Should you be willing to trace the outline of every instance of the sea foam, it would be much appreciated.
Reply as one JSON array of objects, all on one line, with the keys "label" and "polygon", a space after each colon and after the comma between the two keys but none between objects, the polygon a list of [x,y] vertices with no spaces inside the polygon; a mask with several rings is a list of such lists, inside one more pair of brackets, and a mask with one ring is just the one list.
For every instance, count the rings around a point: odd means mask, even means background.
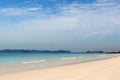
[{"label": "sea foam", "polygon": [[47,60],[41,60],[37,61],[32,61],[22,62],[22,64],[30,64],[34,63],[45,62]]},{"label": "sea foam", "polygon": [[72,59],[77,59],[77,57],[72,57],[70,58],[61,58],[61,60],[72,60],[70,59],[74,60]]}]

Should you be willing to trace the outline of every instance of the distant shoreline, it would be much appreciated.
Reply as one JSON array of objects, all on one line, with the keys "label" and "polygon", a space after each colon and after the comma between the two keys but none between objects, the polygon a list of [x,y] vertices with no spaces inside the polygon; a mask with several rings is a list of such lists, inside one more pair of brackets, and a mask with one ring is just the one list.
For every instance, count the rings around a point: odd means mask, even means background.
[{"label": "distant shoreline", "polygon": [[[36,50],[22,49],[2,49],[1,51],[0,49],[0,53],[72,53],[72,51],[68,50]],[[97,51],[88,51],[84,53],[86,53],[95,54],[93,53],[104,54],[120,54],[119,50],[118,52],[111,52]]]},{"label": "distant shoreline", "polygon": [[106,54],[120,54],[120,52],[106,52]]},{"label": "distant shoreline", "polygon": [[53,51],[49,50],[33,50],[21,49],[3,49],[5,50],[0,50],[0,53],[71,53],[71,51],[67,50],[57,50]]}]

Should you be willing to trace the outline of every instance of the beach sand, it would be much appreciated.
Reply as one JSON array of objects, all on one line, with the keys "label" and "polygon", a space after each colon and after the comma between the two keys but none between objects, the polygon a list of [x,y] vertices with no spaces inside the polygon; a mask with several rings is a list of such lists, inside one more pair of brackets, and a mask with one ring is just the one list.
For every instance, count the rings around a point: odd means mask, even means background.
[{"label": "beach sand", "polygon": [[120,80],[120,57],[116,57],[114,58],[108,59],[96,61],[89,62],[77,64],[62,66],[50,68],[42,69],[38,70],[34,70],[21,72],[6,74],[0,74],[0,80]]}]

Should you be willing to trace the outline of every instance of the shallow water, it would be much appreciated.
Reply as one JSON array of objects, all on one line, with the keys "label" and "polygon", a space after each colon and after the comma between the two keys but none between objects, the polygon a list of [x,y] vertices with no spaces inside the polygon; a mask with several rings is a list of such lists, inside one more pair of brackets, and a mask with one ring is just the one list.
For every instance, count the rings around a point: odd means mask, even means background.
[{"label": "shallow water", "polygon": [[21,71],[34,69],[38,69],[39,67],[39,69],[57,66],[65,65],[70,64],[74,64],[82,62],[92,61],[102,59],[109,58],[117,56],[118,56],[120,55],[112,54],[101,54],[93,53],[95,54],[86,53],[78,52],[80,53],[73,52],[75,53],[25,53],[27,54],[20,53],[16,53],[12,54],[8,53],[1,53],[0,56],[0,72],[1,74],[6,73]]}]

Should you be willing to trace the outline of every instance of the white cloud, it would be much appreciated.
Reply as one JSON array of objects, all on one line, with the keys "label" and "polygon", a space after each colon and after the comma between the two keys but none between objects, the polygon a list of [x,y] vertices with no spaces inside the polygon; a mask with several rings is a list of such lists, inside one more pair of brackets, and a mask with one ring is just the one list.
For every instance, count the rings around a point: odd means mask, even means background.
[{"label": "white cloud", "polygon": [[41,7],[37,8],[39,7],[32,7],[28,8],[0,8],[0,14],[10,16],[17,16],[28,15],[38,12],[36,11],[41,11]]},{"label": "white cloud", "polygon": [[[110,39],[116,37],[113,35],[118,35],[120,34],[119,29],[120,31],[120,14],[119,16],[120,9],[120,5],[119,7],[118,3],[112,2],[108,2],[108,0],[103,0],[105,1],[98,1],[92,4],[81,4],[75,3],[68,5],[62,5],[58,7],[57,7],[59,12],[57,14],[49,15],[45,14],[41,8],[32,8],[18,9],[14,9],[8,8],[10,9],[4,9],[0,10],[1,11],[7,15],[21,15],[26,14],[26,15],[31,12],[33,13],[37,11],[38,11],[37,15],[32,15],[39,17],[36,19],[32,19],[17,23],[12,24],[12,28],[11,26],[7,31],[5,28],[4,32],[0,32],[2,37],[2,34],[6,34],[6,38],[5,36],[3,36],[5,40],[8,40],[14,43],[16,40],[16,43],[35,43],[38,45],[42,44],[46,45],[46,43],[51,44],[55,44],[52,46],[56,47],[56,45],[60,45],[61,48],[69,48],[70,46],[74,47],[76,45],[78,48],[81,44],[83,47],[83,42],[87,47],[90,38],[90,41],[92,38],[93,42],[91,44],[95,42],[98,42],[94,39],[98,38],[102,40],[103,41],[110,38]],[[115,41],[116,40],[112,40],[113,44]],[[43,14],[41,17],[41,13]],[[47,45],[47,46],[51,47],[48,45]],[[63,45],[60,44],[65,44]],[[43,16],[44,14],[44,18]]]}]

